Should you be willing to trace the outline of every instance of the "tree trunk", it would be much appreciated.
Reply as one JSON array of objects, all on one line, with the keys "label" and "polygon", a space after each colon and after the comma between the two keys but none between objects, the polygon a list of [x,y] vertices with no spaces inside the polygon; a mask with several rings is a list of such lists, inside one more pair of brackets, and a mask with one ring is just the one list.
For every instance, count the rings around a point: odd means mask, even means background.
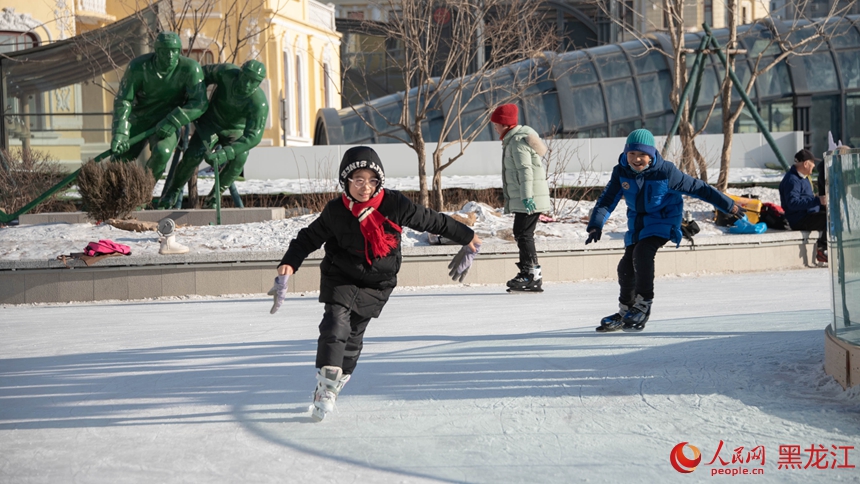
[{"label": "tree trunk", "polygon": [[[729,69],[734,69],[734,55],[727,55],[727,66],[725,78],[721,87],[722,131],[724,137],[720,161],[720,172],[716,188],[721,191],[726,192],[728,181],[728,176],[731,160],[731,150],[733,142],[734,116],[731,110],[731,103],[733,83],[728,75]],[[737,0],[727,0],[729,38],[726,44],[726,49],[733,48],[737,41]]]},{"label": "tree trunk", "polygon": [[429,193],[426,176],[426,146],[419,130],[418,135],[412,138],[413,144],[413,149],[416,153],[418,164],[419,190],[419,204],[423,206],[428,206],[429,197]]},{"label": "tree trunk", "polygon": [[433,183],[433,195],[431,208],[440,212],[444,210],[444,197],[442,189],[442,170],[440,170],[442,153],[437,149],[433,154],[433,164],[434,168]]}]

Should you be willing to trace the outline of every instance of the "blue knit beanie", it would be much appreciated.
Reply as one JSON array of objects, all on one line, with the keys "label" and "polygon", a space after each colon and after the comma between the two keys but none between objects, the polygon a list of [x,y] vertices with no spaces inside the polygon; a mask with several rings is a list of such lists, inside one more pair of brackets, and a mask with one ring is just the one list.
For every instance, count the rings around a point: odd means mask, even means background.
[{"label": "blue knit beanie", "polygon": [[637,151],[647,153],[654,159],[657,152],[655,139],[652,133],[646,129],[636,129],[628,135],[624,149],[624,153],[632,151]]}]

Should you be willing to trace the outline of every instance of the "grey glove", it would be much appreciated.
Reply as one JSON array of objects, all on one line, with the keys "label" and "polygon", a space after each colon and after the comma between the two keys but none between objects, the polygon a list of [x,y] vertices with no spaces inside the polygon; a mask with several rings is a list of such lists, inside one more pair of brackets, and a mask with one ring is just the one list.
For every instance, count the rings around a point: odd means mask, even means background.
[{"label": "grey glove", "polygon": [[280,275],[275,278],[273,287],[269,290],[267,294],[273,297],[274,302],[269,314],[275,314],[278,310],[285,299],[287,294],[287,283],[289,276],[287,275]]},{"label": "grey glove", "polygon": [[476,249],[473,251],[469,245],[464,245],[448,265],[449,270],[449,276],[456,282],[463,282],[470,268],[475,257],[480,249],[480,244],[476,244]]}]

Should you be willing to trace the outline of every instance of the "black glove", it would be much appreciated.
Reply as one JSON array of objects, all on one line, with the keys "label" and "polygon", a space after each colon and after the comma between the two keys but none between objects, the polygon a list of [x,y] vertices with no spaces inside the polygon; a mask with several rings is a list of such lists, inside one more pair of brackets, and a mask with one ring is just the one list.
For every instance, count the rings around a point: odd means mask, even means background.
[{"label": "black glove", "polygon": [[602,235],[602,230],[600,229],[594,228],[588,231],[589,235],[585,243],[587,245],[592,242],[596,242],[599,241]]}]

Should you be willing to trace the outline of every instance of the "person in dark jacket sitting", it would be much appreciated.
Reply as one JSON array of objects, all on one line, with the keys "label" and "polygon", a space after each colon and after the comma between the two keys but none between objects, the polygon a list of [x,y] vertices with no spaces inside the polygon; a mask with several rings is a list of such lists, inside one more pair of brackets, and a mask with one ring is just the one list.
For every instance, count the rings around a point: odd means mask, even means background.
[{"label": "person in dark jacket sitting", "polygon": [[339,170],[339,182],[344,191],[341,196],[327,203],[320,216],[292,240],[277,270],[275,285],[269,293],[274,296],[273,315],[286,297],[288,277],[297,271],[307,256],[325,244],[325,255],[320,266],[321,279],[319,301],[325,304],[318,342],[316,362],[318,384],[314,394],[313,418],[321,421],[333,408],[337,396],[354,371],[362,349],[365,330],[370,320],[379,316],[397,283],[397,276],[402,264],[401,241],[402,226],[438,234],[464,245],[449,266],[452,279],[462,281],[480,247],[481,241],[472,229],[448,216],[415,204],[398,191],[384,189],[385,178],[382,163],[374,150],[362,145],[345,151]]},{"label": "person in dark jacket sitting", "polygon": [[818,230],[820,235],[817,241],[816,259],[820,262],[824,263],[828,262],[827,251],[827,218],[826,211],[827,199],[824,194],[814,195],[812,184],[808,177],[816,166],[813,154],[805,149],[798,152],[795,156],[795,163],[783,178],[779,186],[781,204],[790,227],[794,230]]},{"label": "person in dark jacket sitting", "polygon": [[704,182],[683,173],[672,163],[663,159],[657,151],[653,135],[647,129],[637,129],[628,136],[624,149],[607,185],[595,205],[587,227],[588,237],[585,244],[600,240],[603,226],[623,196],[627,206],[628,229],[625,236],[625,251],[617,270],[620,288],[619,311],[602,319],[598,332],[629,331],[641,331],[649,318],[654,294],[654,272],[656,251],[670,240],[679,245],[682,237],[683,195],[693,196],[710,203],[720,210],[737,215],[740,210],[733,200]]}]

